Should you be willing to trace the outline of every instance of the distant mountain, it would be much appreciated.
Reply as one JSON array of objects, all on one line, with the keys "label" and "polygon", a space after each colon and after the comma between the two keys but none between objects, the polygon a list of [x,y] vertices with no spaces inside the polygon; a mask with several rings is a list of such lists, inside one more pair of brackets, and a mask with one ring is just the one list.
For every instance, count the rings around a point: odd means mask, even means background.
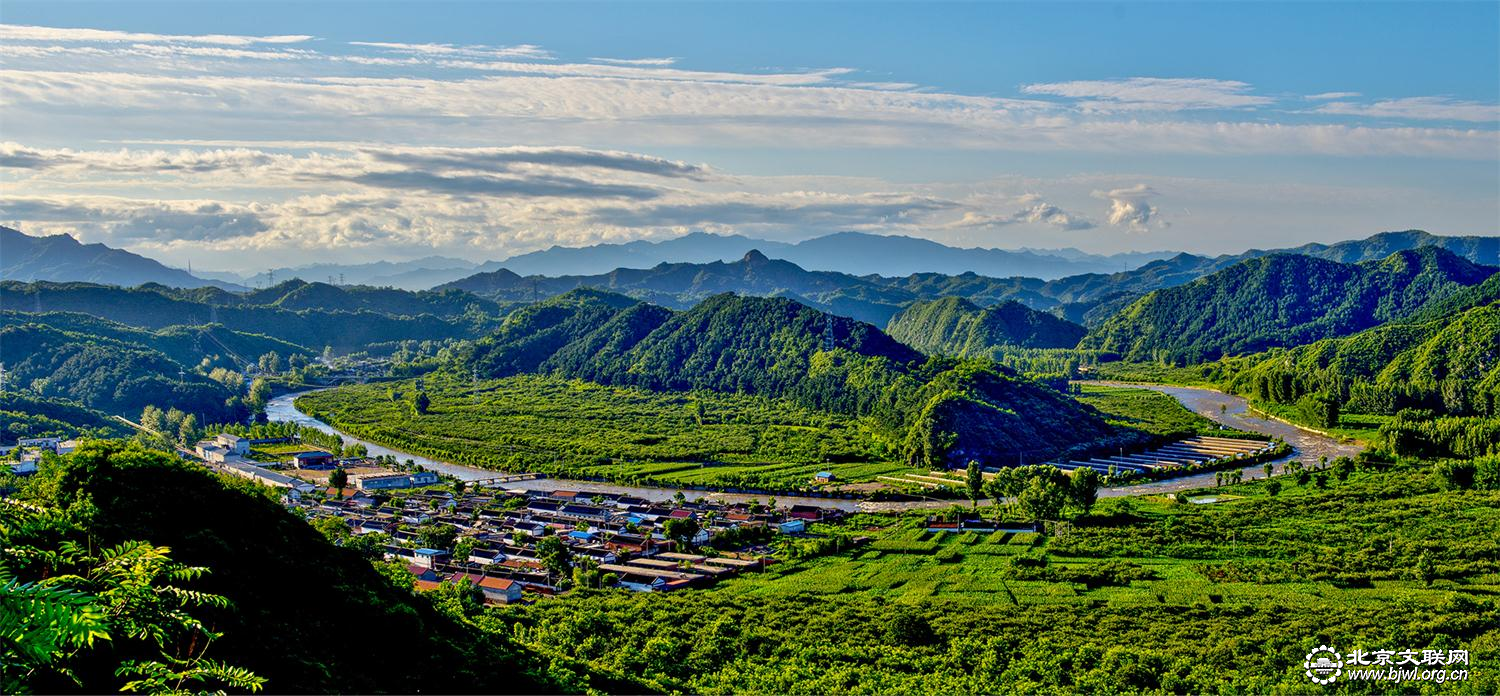
[{"label": "distant mountain", "polygon": [[913,303],[893,317],[887,328],[891,336],[928,354],[997,359],[1003,348],[1074,348],[1087,331],[1083,327],[1046,313],[1033,310],[1015,301],[1009,301],[990,307],[981,307],[963,298],[947,297],[942,299]]},{"label": "distant mountain", "polygon": [[251,287],[265,287],[275,282],[298,279],[308,282],[326,282],[330,284],[365,285],[377,287],[392,287],[410,290],[420,290],[474,273],[480,264],[468,260],[438,256],[429,256],[413,260],[397,262],[386,261],[358,264],[341,264],[325,263],[279,268],[248,274],[227,271],[201,272],[202,276],[222,279]]},{"label": "distant mountain", "polygon": [[[391,342],[473,338],[488,332],[499,322],[499,306],[487,300],[464,294],[424,293],[358,288],[344,288],[293,281],[248,295],[237,295],[213,288],[173,289],[158,285],[125,288],[84,283],[20,283],[0,281],[0,310],[23,312],[78,312],[140,328],[155,330],[176,325],[220,324],[234,331],[264,335],[317,351],[328,345],[339,351],[377,351],[391,348]],[[304,307],[317,297],[317,303],[349,308],[329,310]],[[389,302],[374,301],[372,297],[395,294]],[[465,311],[470,304],[480,308],[478,312]],[[406,313],[414,309],[430,311]]]},{"label": "distant mountain", "polygon": [[27,235],[9,227],[0,226],[0,279],[17,281],[92,282],[127,286],[154,283],[175,287],[192,288],[210,286],[233,290],[245,289],[234,283],[203,279],[182,270],[170,268],[155,260],[101,244],[83,244],[66,234],[39,237]]},{"label": "distant mountain", "polygon": [[[811,270],[843,272],[851,275],[909,276],[915,274],[961,275],[966,273],[999,278],[1018,276],[1046,280],[1085,275],[1108,277],[1140,268],[1152,262],[1183,256],[1175,252],[1159,251],[1096,255],[1073,249],[1021,249],[959,248],[916,237],[852,232],[837,233],[791,243],[698,232],[669,240],[552,248],[483,264],[474,270],[486,272],[505,268],[520,275],[566,276],[603,274],[618,268],[648,268],[663,263],[705,264],[715,261],[733,261],[753,249]],[[1309,244],[1293,249],[1252,251],[1213,258],[1186,255],[1201,260],[1203,274],[1248,258],[1281,252],[1299,253],[1349,263],[1382,258],[1396,251],[1424,246],[1439,246],[1477,263],[1495,264],[1500,237],[1441,237],[1418,231],[1380,233],[1366,239],[1332,244]]]},{"label": "distant mountain", "polygon": [[917,298],[910,293],[842,273],[806,270],[788,261],[771,259],[756,249],[734,262],[713,261],[708,263],[663,263],[647,269],[616,269],[608,273],[588,276],[523,277],[507,269],[483,273],[437,287],[436,291],[460,290],[500,300],[523,301],[548,298],[577,288],[590,287],[613,291],[674,308],[686,308],[713,295],[729,292],[751,295],[793,297],[806,304],[882,326],[901,306]]},{"label": "distant mountain", "polygon": [[684,311],[676,312],[596,290],[577,290],[518,310],[491,336],[475,343],[454,368],[495,377],[527,372],[541,372],[607,384],[637,386],[662,391],[708,390],[790,399],[806,407],[869,417],[915,466],[961,466],[971,459],[987,464],[1011,463],[1023,456],[1032,462],[1070,450],[1140,438],[1140,433],[1111,429],[1096,412],[1054,391],[998,367],[929,360],[868,324],[824,313],[787,299],[715,295]]},{"label": "distant mountain", "polygon": [[997,276],[1024,275],[1045,278],[1092,272],[1127,270],[1147,262],[1173,255],[1169,252],[1134,252],[1103,257],[1071,249],[1048,252],[952,247],[930,240],[904,236],[849,232],[826,235],[795,243],[753,239],[737,235],[715,235],[701,232],[659,242],[641,241],[576,248],[556,247],[485,264],[480,270],[488,271],[505,268],[522,275],[578,275],[601,274],[617,268],[646,268],[662,263],[705,263],[736,260],[753,249],[811,270],[834,271],[856,275],[904,275],[921,272],[952,274],[968,272]]},{"label": "distant mountain", "polygon": [[1249,259],[1184,285],[1154,291],[1120,311],[1086,336],[1079,346],[1116,352],[1131,360],[1162,360],[1194,362],[1351,334],[1383,323],[1410,317],[1427,305],[1483,282],[1498,270],[1494,267],[1478,265],[1434,245],[1397,252],[1381,260],[1347,264],[1302,255],[1280,254]]}]

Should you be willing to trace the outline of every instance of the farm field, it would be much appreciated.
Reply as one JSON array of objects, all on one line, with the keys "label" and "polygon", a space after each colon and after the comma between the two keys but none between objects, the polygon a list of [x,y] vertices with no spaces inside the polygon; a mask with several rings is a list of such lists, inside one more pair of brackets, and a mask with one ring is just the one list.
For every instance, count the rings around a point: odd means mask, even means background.
[{"label": "farm field", "polygon": [[[810,537],[783,541],[784,563],[701,590],[657,596],[634,593],[583,593],[495,611],[483,625],[538,651],[561,653],[598,669],[659,679],[666,688],[708,693],[783,692],[798,686],[817,692],[978,693],[1001,683],[1019,692],[1305,692],[1301,661],[1315,645],[1468,649],[1472,679],[1436,692],[1492,693],[1500,657],[1500,514],[1500,490],[1455,490],[1433,464],[1360,457],[1359,465],[1271,479],[1281,487],[1274,493],[1260,480],[1204,492],[1223,502],[1191,505],[1165,497],[1110,499],[1042,534],[1005,532],[927,532],[925,516],[855,515],[839,523],[813,524]],[[801,559],[793,550],[838,537],[868,539],[834,553]],[[1375,684],[1350,693],[1382,693]],[[1016,511],[1001,510],[1006,522],[1015,521]]]},{"label": "farm field", "polygon": [[[1279,601],[1301,603],[1440,602],[1457,592],[1487,597],[1500,592],[1500,493],[1443,491],[1429,470],[1417,467],[1377,471],[1370,459],[1365,470],[1349,472],[1344,482],[1331,471],[1319,472],[1300,485],[1289,475],[1275,479],[1281,488],[1273,497],[1262,480],[1212,491],[1213,504],[1180,503],[1168,497],[1104,500],[1091,513],[1062,524],[1050,535],[1006,532],[928,532],[921,514],[894,517],[858,516],[843,529],[819,527],[831,533],[872,536],[874,540],[844,553],[781,565],[766,573],[724,584],[718,591],[751,595],[816,594],[859,594],[882,600],[913,601],[936,597],[971,603],[1195,606]],[[961,505],[947,514],[969,513]]]},{"label": "farm field", "polygon": [[619,482],[688,486],[811,488],[815,472],[832,471],[840,482],[874,481],[878,476],[915,471],[895,459],[879,436],[860,419],[812,411],[783,401],[741,395],[662,393],[539,376],[518,376],[474,383],[442,378],[427,379],[422,385],[431,402],[424,414],[415,413],[406,397],[416,391],[416,381],[351,386],[309,394],[298,399],[298,407],[347,432],[400,449],[460,463],[511,471],[537,471],[557,476],[602,478]]}]

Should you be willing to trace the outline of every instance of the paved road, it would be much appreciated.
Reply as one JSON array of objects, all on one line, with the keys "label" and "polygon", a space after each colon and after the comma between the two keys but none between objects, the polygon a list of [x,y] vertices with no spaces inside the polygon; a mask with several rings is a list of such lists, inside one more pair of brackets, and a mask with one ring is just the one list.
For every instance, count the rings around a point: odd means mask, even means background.
[{"label": "paved road", "polygon": [[[1358,445],[1339,442],[1327,436],[1278,421],[1250,415],[1245,399],[1211,389],[1107,382],[1090,383],[1148,389],[1171,395],[1192,411],[1233,428],[1280,437],[1295,448],[1292,454],[1276,462],[1276,471],[1293,458],[1313,463],[1320,457],[1352,456],[1361,449]],[[672,488],[622,485],[609,483],[550,478],[523,482],[516,485],[533,490],[566,490],[634,495],[648,500],[661,501],[672,499],[679,490],[690,499],[707,498],[729,502],[762,501],[774,496],[780,505],[805,504],[849,511],[878,512],[944,508],[968,502],[949,499],[893,502],[862,501],[805,497],[718,493]],[[391,454],[402,460],[411,459],[426,468],[466,480],[494,478],[496,471],[440,461],[399,451],[346,434],[296,409],[294,399],[307,391],[274,397],[267,405],[267,413],[271,421],[288,421],[342,436],[345,441],[364,443],[372,455]],[[1189,476],[1100,490],[1100,497],[1165,494],[1211,487],[1215,485],[1215,471]],[[1240,470],[1245,480],[1264,477],[1263,464],[1256,464]],[[994,501],[981,501],[980,506],[990,505]]]}]

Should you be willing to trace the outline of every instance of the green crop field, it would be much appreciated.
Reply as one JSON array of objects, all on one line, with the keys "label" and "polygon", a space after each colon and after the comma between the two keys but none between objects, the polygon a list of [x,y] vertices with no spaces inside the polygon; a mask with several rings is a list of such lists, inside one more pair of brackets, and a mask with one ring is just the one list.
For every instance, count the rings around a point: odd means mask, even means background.
[{"label": "green crop field", "polygon": [[688,486],[758,487],[784,489],[810,487],[814,473],[831,470],[842,481],[871,481],[874,477],[914,471],[895,459],[878,435],[861,419],[810,410],[782,400],[702,392],[689,394],[661,393],[539,376],[519,376],[475,383],[431,377],[422,385],[431,402],[426,414],[415,414],[403,395],[415,392],[416,381],[343,387],[302,396],[297,404],[346,432],[395,447],[450,461],[512,471],[536,471],[556,475]]},{"label": "green crop field", "polygon": [[1103,412],[1111,424],[1135,428],[1159,435],[1175,435],[1210,434],[1222,436],[1228,434],[1212,421],[1186,409],[1174,397],[1148,389],[1080,384],[1077,399]]},{"label": "green crop field", "polygon": [[[1433,464],[1366,457],[1344,477],[1323,471],[1299,485],[1292,476],[1278,476],[1275,494],[1260,480],[1215,491],[1229,501],[1207,506],[1137,498],[1102,500],[1092,512],[1052,526],[1048,534],[925,532],[925,515],[856,515],[840,523],[814,524],[811,534],[871,540],[835,553],[781,563],[708,589],[657,596],[621,592],[583,593],[495,611],[484,624],[534,649],[562,653],[600,668],[660,678],[669,689],[705,693],[786,692],[794,682],[817,692],[939,693],[1034,692],[1309,693],[1301,662],[1314,645],[1464,649],[1472,652],[1469,683],[1450,683],[1432,693],[1492,693],[1500,652],[1500,490],[1455,490]],[[1340,693],[1383,693],[1388,685],[1340,684]]]}]

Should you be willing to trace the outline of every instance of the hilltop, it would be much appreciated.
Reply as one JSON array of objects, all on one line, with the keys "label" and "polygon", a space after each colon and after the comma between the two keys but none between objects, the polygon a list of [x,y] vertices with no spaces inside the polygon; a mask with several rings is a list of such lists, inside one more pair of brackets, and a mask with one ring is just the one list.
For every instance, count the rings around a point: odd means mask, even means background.
[{"label": "hilltop", "polygon": [[1481,283],[1498,270],[1494,267],[1478,265],[1435,246],[1397,252],[1383,259],[1350,264],[1299,255],[1279,254],[1247,260],[1184,285],[1154,291],[1115,314],[1082,340],[1080,347],[1118,352],[1128,360],[1161,360],[1193,362],[1347,335],[1383,323],[1411,316],[1427,305]]},{"label": "hilltop", "polygon": [[1035,311],[1016,301],[1008,301],[989,307],[982,307],[961,298],[950,297],[937,300],[914,303],[893,317],[887,328],[892,337],[927,353],[968,357],[995,357],[1002,347],[1031,348],[1073,348],[1087,331],[1082,327],[1047,313]]}]

